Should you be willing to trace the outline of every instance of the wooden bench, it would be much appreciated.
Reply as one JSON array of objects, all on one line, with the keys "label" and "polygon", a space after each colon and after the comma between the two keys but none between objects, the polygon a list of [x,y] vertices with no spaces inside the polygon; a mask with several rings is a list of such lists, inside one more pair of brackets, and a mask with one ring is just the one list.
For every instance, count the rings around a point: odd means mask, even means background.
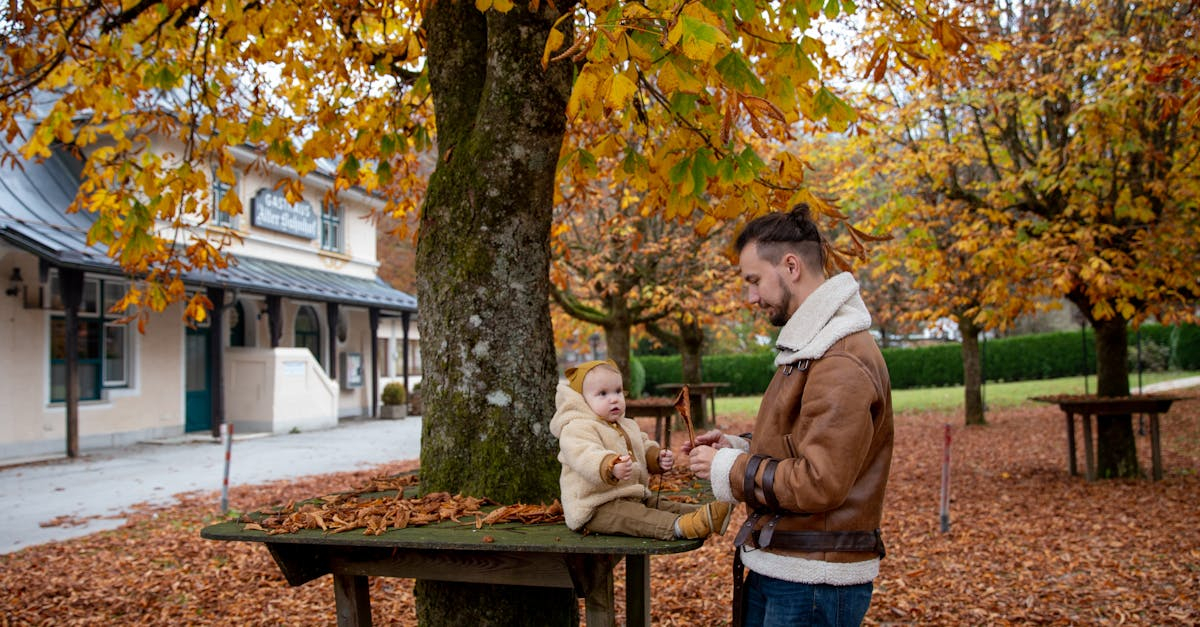
[{"label": "wooden bench", "polygon": [[478,530],[465,518],[463,524],[447,523],[388,531],[380,535],[364,535],[358,530],[334,534],[314,529],[274,535],[255,530],[245,530],[242,522],[227,522],[204,527],[200,537],[212,540],[262,543],[266,546],[288,583],[295,587],[327,574],[332,574],[338,626],[370,626],[371,620],[368,577],[381,576],[473,583],[568,588],[585,601],[586,625],[606,627],[616,625],[613,570],[623,557],[626,561],[626,625],[647,627],[650,623],[649,556],[690,551],[702,546],[703,540],[661,540],[604,535],[582,535],[571,531],[563,524],[524,525],[517,523],[486,525]]}]

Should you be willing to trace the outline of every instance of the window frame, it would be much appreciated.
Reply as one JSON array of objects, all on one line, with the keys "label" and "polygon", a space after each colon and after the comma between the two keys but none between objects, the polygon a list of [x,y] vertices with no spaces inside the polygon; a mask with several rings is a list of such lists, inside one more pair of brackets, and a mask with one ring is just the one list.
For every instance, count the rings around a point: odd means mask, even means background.
[{"label": "window frame", "polygon": [[342,205],[325,199],[322,203],[322,209],[320,219],[320,247],[322,251],[340,253],[344,251],[343,210]]},{"label": "window frame", "polygon": [[234,230],[238,228],[238,217],[223,211],[220,206],[223,199],[230,193],[236,194],[240,179],[235,172],[235,182],[231,185],[219,179],[217,173],[218,168],[214,165],[211,169],[212,187],[210,194],[211,199],[210,224],[214,226]]}]

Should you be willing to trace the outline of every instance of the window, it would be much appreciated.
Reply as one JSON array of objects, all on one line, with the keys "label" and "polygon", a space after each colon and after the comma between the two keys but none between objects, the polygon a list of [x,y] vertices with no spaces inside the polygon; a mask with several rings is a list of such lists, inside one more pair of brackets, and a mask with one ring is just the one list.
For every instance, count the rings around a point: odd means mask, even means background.
[{"label": "window", "polygon": [[[124,281],[92,278],[85,278],[78,320],[78,368],[80,384],[80,400],[97,400],[101,398],[103,389],[127,387],[131,384],[131,339],[127,324],[120,322],[121,314],[108,311],[126,294],[127,285]],[[51,318],[49,359],[51,368],[50,402],[62,402],[66,397],[66,321],[64,316],[54,314]],[[48,281],[48,306],[53,309],[63,310],[59,278],[56,271],[51,271]]]},{"label": "window", "polygon": [[214,167],[213,174],[213,187],[211,195],[212,200],[211,221],[213,225],[232,229],[236,226],[234,216],[221,209],[221,203],[224,198],[232,192],[232,187],[228,184],[218,179]]},{"label": "window", "polygon": [[342,210],[340,206],[330,201],[325,201],[322,206],[321,221],[321,249],[327,251],[342,252],[343,248],[341,228],[342,216]]},{"label": "window", "polygon": [[294,331],[294,347],[308,348],[318,363],[321,363],[320,332],[319,320],[315,311],[311,306],[301,306],[297,314]]},{"label": "window", "polygon": [[[78,372],[80,391],[79,400],[97,400],[101,398],[101,356],[100,327],[96,320],[80,318],[78,326]],[[66,400],[66,318],[56,316],[51,319],[50,363],[51,367],[51,402],[61,402]]]}]

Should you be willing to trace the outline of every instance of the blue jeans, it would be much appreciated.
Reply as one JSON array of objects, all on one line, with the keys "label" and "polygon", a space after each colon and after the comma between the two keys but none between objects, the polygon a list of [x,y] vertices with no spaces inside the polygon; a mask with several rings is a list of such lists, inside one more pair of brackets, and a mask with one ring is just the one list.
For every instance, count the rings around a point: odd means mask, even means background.
[{"label": "blue jeans", "polygon": [[846,586],[837,586],[822,584],[802,584],[783,581],[748,571],[744,589],[746,609],[744,627],[838,626],[857,626],[861,624],[869,607],[873,591],[872,582]]}]

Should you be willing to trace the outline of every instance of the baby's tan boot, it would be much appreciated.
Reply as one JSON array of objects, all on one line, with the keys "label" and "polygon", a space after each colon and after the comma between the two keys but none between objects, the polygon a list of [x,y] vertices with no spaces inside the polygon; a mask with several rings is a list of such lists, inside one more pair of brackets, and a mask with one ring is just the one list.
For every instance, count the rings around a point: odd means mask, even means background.
[{"label": "baby's tan boot", "polygon": [[727,530],[732,509],[732,504],[720,501],[713,501],[706,504],[700,508],[679,517],[678,525],[683,537],[687,539],[700,539],[714,533],[721,535]]}]

